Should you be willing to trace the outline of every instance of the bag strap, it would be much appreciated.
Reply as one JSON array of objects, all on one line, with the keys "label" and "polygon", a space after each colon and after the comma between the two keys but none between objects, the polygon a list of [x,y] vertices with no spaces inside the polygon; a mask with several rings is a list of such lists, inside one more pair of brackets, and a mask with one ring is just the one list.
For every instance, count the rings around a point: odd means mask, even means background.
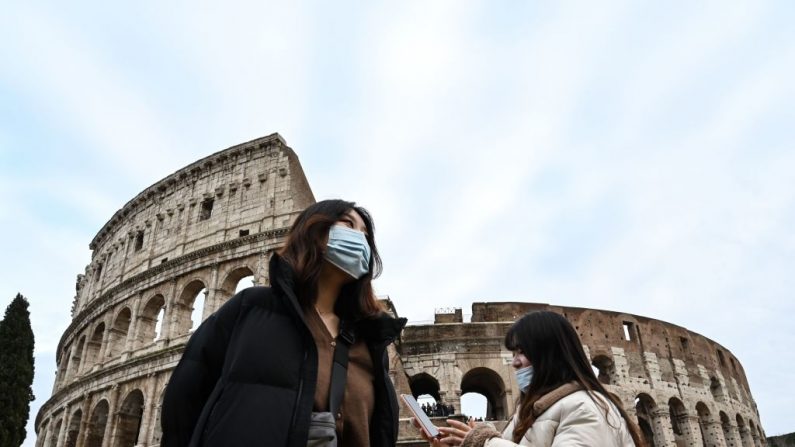
[{"label": "bag strap", "polygon": [[350,346],[354,343],[355,337],[351,328],[343,322],[340,322],[340,331],[336,342],[332,367],[331,382],[329,394],[329,410],[336,418],[342,403],[347,379],[347,369]]}]

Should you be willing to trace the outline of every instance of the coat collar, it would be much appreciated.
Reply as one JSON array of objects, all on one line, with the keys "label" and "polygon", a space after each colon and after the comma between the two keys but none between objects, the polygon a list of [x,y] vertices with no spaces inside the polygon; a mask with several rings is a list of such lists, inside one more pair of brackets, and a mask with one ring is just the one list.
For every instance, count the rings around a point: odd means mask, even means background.
[{"label": "coat collar", "polygon": [[[395,318],[384,312],[375,317],[361,320],[354,323],[355,330],[358,336],[373,343],[382,342],[390,342],[397,339],[408,320],[404,318]],[[277,294],[283,296],[288,300],[302,322],[306,325],[303,308],[302,309],[295,293],[295,273],[292,267],[275,252],[269,261],[269,271],[271,286]]]}]

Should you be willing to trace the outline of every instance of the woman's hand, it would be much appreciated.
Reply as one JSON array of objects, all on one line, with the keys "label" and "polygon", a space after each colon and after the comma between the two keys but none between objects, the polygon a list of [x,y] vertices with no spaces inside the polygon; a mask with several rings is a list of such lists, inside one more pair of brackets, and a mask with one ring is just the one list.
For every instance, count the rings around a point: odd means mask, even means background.
[{"label": "woman's hand", "polygon": [[449,445],[460,445],[468,432],[474,427],[474,422],[470,421],[468,424],[449,419],[445,421],[448,423],[449,427],[438,427],[442,435],[441,438],[435,438],[430,436],[422,427],[416,419],[412,416],[411,421],[412,425],[419,429],[422,437],[434,447],[439,447]]}]

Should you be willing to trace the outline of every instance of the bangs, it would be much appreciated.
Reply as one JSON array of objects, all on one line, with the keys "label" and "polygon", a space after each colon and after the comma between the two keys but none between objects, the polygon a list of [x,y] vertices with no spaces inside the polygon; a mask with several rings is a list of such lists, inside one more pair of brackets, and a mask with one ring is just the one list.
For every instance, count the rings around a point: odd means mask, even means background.
[{"label": "bangs", "polygon": [[512,351],[516,351],[519,347],[516,340],[515,327],[511,325],[511,327],[506,334],[504,341],[504,344],[507,350]]}]

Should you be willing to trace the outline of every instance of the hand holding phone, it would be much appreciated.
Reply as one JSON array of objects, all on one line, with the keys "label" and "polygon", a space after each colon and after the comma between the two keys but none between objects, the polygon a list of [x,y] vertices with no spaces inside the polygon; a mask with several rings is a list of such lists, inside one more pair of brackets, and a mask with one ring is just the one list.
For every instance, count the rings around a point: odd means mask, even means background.
[{"label": "hand holding phone", "polygon": [[439,438],[441,434],[437,427],[434,425],[422,409],[414,397],[409,394],[400,394],[401,399],[427,434],[434,438]]}]

